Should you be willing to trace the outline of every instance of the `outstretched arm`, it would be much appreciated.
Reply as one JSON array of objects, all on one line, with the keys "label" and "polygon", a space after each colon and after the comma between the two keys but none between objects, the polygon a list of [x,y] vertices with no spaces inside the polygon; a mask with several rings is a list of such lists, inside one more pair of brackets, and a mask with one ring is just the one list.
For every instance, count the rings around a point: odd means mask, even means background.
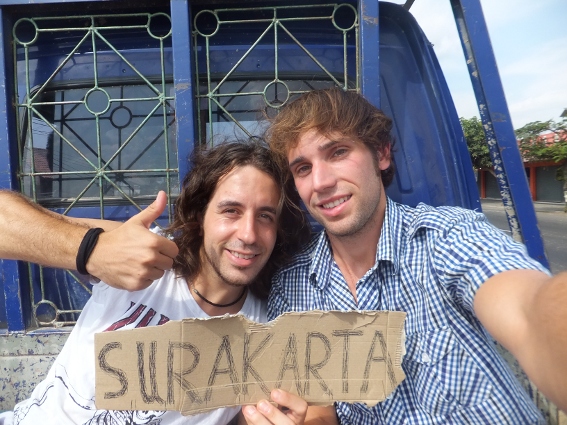
[{"label": "outstretched arm", "polygon": [[79,245],[88,228],[86,224],[76,222],[72,223],[70,219],[52,212],[43,208],[17,193],[9,191],[0,191],[0,203],[2,207],[0,211],[0,258],[22,260],[55,267],[73,269],[75,260]]},{"label": "outstretched arm", "polygon": [[171,241],[148,230],[151,224],[163,211],[166,205],[166,195],[161,191],[152,205],[124,223],[102,220],[81,219],[65,217],[45,209],[16,193],[8,191],[0,191],[0,203],[3,207],[0,211],[0,258],[28,261],[52,267],[74,269],[79,246],[85,234],[90,227],[102,227],[106,231],[99,236],[99,240],[86,265],[89,273],[112,286],[129,290],[137,290],[148,286],[154,280],[162,276],[165,270],[170,268],[178,251],[176,245]]},{"label": "outstretched arm", "polygon": [[295,395],[282,390],[273,390],[271,393],[271,400],[279,405],[279,409],[266,400],[262,400],[256,405],[251,405],[243,406],[239,425],[328,425],[337,425],[338,421],[334,407],[332,406],[321,407],[317,406],[308,406],[305,400]]},{"label": "outstretched arm", "polygon": [[538,388],[562,410],[567,411],[567,307],[567,272],[561,273],[551,278],[542,272],[531,270],[511,270],[493,276],[482,285],[475,296],[474,303],[475,313],[492,336],[504,346],[517,358],[525,372]]}]

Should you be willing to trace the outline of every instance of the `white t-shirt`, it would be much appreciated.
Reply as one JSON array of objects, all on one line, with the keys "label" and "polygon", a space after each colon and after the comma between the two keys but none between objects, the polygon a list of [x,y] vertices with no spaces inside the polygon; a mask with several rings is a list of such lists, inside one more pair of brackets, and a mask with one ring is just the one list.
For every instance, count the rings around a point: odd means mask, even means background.
[{"label": "white t-shirt", "polygon": [[[173,271],[167,271],[161,279],[155,281],[146,289],[134,292],[112,288],[102,282],[94,286],[92,296],[85,306],[70,336],[46,377],[34,390],[30,398],[16,405],[13,420],[14,425],[62,425],[66,424],[105,425],[129,424],[133,425],[226,424],[239,412],[239,407],[218,409],[208,413],[191,416],[184,416],[175,411],[110,411],[96,410],[94,401],[95,387],[94,333],[106,331],[159,325],[171,320],[179,320],[185,318],[205,318],[209,317],[194,300],[184,279],[177,278]],[[239,313],[256,322],[266,322],[266,304],[249,293]]]}]

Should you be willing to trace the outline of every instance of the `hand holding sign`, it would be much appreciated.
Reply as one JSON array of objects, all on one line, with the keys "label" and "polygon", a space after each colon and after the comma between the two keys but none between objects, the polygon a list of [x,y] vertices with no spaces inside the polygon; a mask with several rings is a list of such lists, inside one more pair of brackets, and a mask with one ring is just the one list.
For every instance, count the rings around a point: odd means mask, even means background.
[{"label": "hand holding sign", "polygon": [[270,392],[271,399],[281,407],[278,408],[266,400],[260,400],[256,406],[251,405],[243,406],[242,411],[244,417],[248,425],[282,425],[286,424],[295,425],[303,425],[307,412],[307,402],[298,396],[285,391],[276,389]]}]

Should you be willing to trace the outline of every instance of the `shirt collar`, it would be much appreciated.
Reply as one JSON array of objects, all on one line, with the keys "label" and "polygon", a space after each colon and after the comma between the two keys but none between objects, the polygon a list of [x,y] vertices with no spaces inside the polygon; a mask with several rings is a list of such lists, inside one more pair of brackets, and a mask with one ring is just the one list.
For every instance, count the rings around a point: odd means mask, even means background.
[{"label": "shirt collar", "polygon": [[381,261],[387,261],[391,262],[394,268],[394,273],[398,273],[399,267],[400,249],[403,235],[402,231],[403,217],[398,204],[397,204],[389,198],[387,198],[387,202],[385,215],[377,250],[375,267]]},{"label": "shirt collar", "polygon": [[[387,202],[384,221],[382,227],[381,233],[377,248],[376,259],[373,269],[376,268],[380,261],[388,261],[392,263],[394,268],[394,273],[398,273],[399,268],[398,263],[402,234],[402,214],[398,205],[387,197]],[[321,231],[316,238],[315,246],[311,253],[311,263],[309,271],[310,281],[313,285],[323,291],[330,280],[329,277],[334,260],[332,258],[330,242],[325,231]]]}]

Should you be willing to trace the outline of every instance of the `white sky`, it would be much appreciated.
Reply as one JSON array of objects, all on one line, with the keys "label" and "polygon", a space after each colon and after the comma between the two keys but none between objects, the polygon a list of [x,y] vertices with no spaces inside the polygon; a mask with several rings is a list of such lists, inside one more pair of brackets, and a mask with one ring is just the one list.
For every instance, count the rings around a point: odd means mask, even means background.
[{"label": "white sky", "polygon": [[[567,21],[567,0],[481,0],[482,6],[514,128],[518,128],[533,121],[559,120],[562,112],[567,106],[567,32],[565,28]],[[469,118],[479,114],[449,0],[415,0],[410,10],[433,45],[453,97],[459,116]],[[402,5],[406,0],[389,0]]]}]

